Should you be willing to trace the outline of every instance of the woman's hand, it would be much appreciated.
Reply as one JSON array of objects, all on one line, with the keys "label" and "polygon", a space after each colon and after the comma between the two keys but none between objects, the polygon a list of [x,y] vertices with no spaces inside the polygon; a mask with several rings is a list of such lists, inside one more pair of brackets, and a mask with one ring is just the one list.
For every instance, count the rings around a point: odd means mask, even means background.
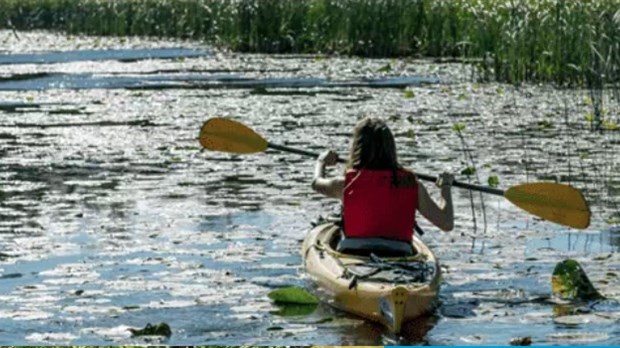
[{"label": "woman's hand", "polygon": [[441,199],[438,205],[433,199],[432,199],[423,185],[419,184],[418,195],[418,209],[422,215],[443,231],[451,231],[454,227],[454,216],[451,191],[451,187],[454,181],[454,175],[448,172],[443,172],[438,178],[436,184],[441,189]]},{"label": "woman's hand", "polygon": [[325,178],[325,167],[335,165],[338,161],[338,155],[333,151],[325,151],[318,156],[315,167],[314,178],[312,184],[313,189],[318,192],[333,198],[342,199],[342,195],[344,183],[344,177],[340,176],[332,178]]},{"label": "woman's hand", "polygon": [[327,150],[322,153],[318,156],[318,161],[323,163],[327,166],[332,166],[338,163],[338,156],[335,152],[331,150]]},{"label": "woman's hand", "polygon": [[436,182],[437,187],[441,188],[445,187],[449,187],[453,185],[454,179],[454,175],[451,173],[447,172],[443,172],[438,178]]}]

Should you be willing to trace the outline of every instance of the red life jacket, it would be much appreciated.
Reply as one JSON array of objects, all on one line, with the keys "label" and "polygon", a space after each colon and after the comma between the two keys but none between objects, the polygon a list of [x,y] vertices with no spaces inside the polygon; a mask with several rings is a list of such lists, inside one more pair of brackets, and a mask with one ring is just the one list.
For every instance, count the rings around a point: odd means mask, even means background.
[{"label": "red life jacket", "polygon": [[390,170],[362,170],[357,171],[353,170],[346,173],[343,197],[344,213],[344,234],[350,238],[384,238],[411,242],[415,223],[415,213],[418,206],[417,183],[412,173],[401,169],[396,172],[396,178],[401,184],[394,186],[394,172]]}]

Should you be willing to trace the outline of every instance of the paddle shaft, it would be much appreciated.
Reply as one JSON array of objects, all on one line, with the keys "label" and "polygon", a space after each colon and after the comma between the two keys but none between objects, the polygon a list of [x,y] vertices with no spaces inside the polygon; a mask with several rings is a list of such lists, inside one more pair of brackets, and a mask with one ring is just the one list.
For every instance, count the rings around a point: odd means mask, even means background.
[{"label": "paddle shaft", "polygon": [[[458,187],[467,189],[491,194],[500,196],[504,196],[504,191],[500,189],[466,183],[455,180],[452,185]],[[273,149],[302,155],[317,158],[319,154],[312,152],[281,145],[270,143],[268,143],[268,147]],[[435,182],[437,181],[437,177],[415,172],[416,176],[421,179],[426,181]],[[346,161],[344,159],[338,158],[338,163],[343,163]]]},{"label": "paddle shaft", "polygon": [[[529,183],[513,186],[504,191],[499,189],[460,182],[453,182],[454,186],[502,196],[516,206],[540,218],[566,226],[582,229],[587,228],[590,222],[591,213],[582,193],[578,190],[568,185],[556,183]],[[262,152],[269,148],[317,158],[319,154],[281,145],[271,144],[257,133],[240,122],[220,117],[215,117],[206,121],[201,128],[199,136],[199,143],[205,148],[213,151],[217,151],[240,154],[248,154]],[[416,174],[421,180],[436,181],[436,177],[423,174]],[[339,163],[346,162],[340,158]]]}]

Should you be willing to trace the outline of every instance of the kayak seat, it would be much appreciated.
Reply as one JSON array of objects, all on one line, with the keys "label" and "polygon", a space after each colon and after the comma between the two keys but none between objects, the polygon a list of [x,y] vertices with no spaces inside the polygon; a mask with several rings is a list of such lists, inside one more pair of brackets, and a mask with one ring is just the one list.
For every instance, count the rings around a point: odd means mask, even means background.
[{"label": "kayak seat", "polygon": [[381,257],[402,257],[413,256],[417,254],[412,245],[412,244],[403,241],[380,238],[345,238],[341,233],[341,237],[336,246],[336,250],[341,253],[362,256],[369,256],[371,253]]}]

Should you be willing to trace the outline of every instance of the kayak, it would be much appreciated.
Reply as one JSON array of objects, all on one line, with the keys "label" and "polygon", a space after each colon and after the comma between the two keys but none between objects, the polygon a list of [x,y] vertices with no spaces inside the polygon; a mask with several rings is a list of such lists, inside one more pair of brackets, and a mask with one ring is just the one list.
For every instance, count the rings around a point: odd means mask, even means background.
[{"label": "kayak", "polygon": [[405,323],[433,310],[437,302],[441,278],[439,263],[430,249],[415,235],[411,244],[416,252],[413,256],[390,257],[362,256],[340,253],[335,249],[341,234],[340,228],[331,222],[313,228],[303,241],[302,254],[305,270],[316,284],[319,297],[333,307],[384,325],[393,333],[399,333]]}]

